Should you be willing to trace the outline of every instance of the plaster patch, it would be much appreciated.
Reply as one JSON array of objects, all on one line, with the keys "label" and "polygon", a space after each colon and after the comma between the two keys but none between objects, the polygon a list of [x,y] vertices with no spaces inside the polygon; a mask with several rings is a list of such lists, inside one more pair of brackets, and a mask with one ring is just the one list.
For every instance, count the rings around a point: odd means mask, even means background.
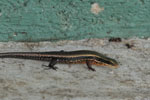
[{"label": "plaster patch", "polygon": [[92,13],[97,15],[99,13],[104,10],[103,6],[102,8],[97,4],[99,3],[95,3],[91,5],[91,11]]},{"label": "plaster patch", "polygon": [[0,16],[2,16],[2,13],[0,13]]}]

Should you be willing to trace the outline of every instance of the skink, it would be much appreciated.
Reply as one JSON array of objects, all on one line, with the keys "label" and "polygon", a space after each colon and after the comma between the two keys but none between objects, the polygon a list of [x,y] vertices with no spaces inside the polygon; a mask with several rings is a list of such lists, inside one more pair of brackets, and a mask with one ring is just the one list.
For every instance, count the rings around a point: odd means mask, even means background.
[{"label": "skink", "polygon": [[48,61],[50,62],[48,66],[47,66],[48,68],[56,70],[58,68],[54,66],[56,65],[55,64],[59,63],[72,64],[78,64],[76,63],[80,64],[83,63],[84,65],[84,62],[87,66],[89,70],[95,71],[95,70],[91,65],[103,66],[107,66],[113,68],[117,68],[118,66],[118,65],[117,61],[111,58],[107,57],[102,54],[95,51],[86,50],[70,51],[65,51],[61,50],[63,51],[59,51],[43,52],[14,52],[0,53],[0,58],[13,58],[24,59],[39,60],[44,61]]}]

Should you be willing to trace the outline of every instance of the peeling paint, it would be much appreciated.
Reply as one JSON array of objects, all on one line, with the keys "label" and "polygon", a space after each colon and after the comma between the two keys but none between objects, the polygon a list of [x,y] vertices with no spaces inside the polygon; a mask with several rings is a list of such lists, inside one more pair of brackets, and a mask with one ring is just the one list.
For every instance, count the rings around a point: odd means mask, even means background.
[{"label": "peeling paint", "polygon": [[91,5],[91,11],[92,13],[97,15],[98,14],[105,9],[103,7],[101,8],[98,3],[95,3]]}]

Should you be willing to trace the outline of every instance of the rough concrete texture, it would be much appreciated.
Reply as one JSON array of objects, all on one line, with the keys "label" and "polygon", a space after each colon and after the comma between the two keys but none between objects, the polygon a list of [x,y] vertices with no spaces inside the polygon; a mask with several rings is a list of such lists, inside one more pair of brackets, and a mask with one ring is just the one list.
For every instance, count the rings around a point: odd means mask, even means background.
[{"label": "rough concrete texture", "polygon": [[[57,71],[51,70],[45,70],[40,66],[48,64],[47,62],[34,61],[30,60],[10,59],[0,59],[0,100],[150,100],[150,39],[134,39],[124,40],[121,42],[110,42],[106,39],[89,39],[91,40],[69,41],[63,41],[55,43],[46,42],[38,43],[11,43],[13,42],[5,43],[0,43],[0,52],[25,51],[41,51],[68,50],[66,51],[75,50],[79,50],[83,49],[94,50],[104,54],[115,59],[120,63],[120,67],[116,69],[112,69],[103,66],[101,67],[92,66],[96,69],[96,72],[89,71],[84,64],[74,65],[68,66],[70,65],[60,64],[55,65],[59,68]],[[131,48],[127,48],[127,43],[133,46]]]}]

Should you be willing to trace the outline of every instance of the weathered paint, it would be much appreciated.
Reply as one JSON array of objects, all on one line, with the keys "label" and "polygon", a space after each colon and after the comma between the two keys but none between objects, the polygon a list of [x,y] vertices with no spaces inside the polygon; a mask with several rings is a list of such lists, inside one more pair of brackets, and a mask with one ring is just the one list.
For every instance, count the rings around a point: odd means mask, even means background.
[{"label": "weathered paint", "polygon": [[[140,37],[150,37],[150,4],[149,0],[93,0],[53,0],[0,0],[0,41],[40,41],[47,40],[52,41],[56,40],[73,39],[96,38],[113,37],[119,37],[126,38],[135,36]],[[97,13],[93,13],[91,9],[93,4],[97,4],[94,9]]]}]

